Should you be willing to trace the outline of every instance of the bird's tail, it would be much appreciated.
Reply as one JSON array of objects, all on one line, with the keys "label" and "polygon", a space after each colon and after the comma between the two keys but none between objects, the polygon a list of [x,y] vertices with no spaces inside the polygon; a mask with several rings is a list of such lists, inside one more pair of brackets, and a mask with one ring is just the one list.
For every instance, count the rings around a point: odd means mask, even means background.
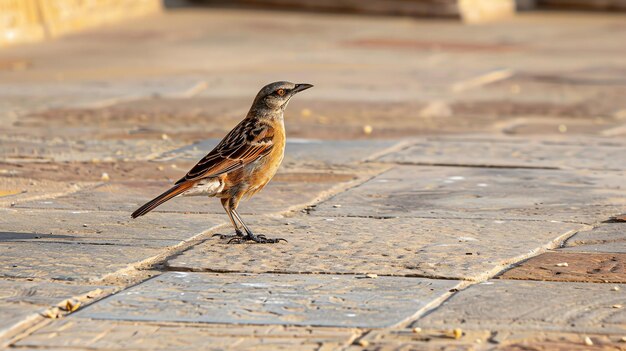
[{"label": "bird's tail", "polygon": [[142,206],[135,211],[131,215],[132,218],[136,218],[142,216],[146,214],[165,202],[174,197],[182,193],[187,190],[194,185],[194,182],[185,182],[176,185],[157,197]]}]

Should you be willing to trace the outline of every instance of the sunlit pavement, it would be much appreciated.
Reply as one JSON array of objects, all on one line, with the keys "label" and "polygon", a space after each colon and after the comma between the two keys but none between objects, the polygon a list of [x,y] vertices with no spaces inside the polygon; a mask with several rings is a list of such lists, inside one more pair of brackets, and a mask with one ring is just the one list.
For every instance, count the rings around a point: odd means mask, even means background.
[{"label": "sunlit pavement", "polygon": [[[610,350],[626,348],[626,218],[626,119],[626,20],[618,15],[547,12],[523,14],[508,22],[471,26],[444,20],[205,8],[173,11],[40,44],[10,47],[0,53],[0,344],[14,349],[75,350],[181,349],[390,350],[492,350]],[[316,85],[291,103],[285,116],[289,143],[282,170],[264,191],[240,207],[258,233],[286,238],[289,242],[272,245],[229,245],[212,234],[232,234],[228,221],[217,199],[176,198],[146,216],[132,221],[129,214],[180,177],[244,116],[258,87],[277,79]]]}]

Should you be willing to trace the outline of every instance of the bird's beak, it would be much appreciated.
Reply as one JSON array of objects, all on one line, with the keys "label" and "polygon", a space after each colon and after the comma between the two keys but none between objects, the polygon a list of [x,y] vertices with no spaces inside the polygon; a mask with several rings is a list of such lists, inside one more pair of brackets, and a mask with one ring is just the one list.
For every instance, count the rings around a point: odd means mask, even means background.
[{"label": "bird's beak", "polygon": [[293,94],[303,91],[312,87],[314,86],[310,84],[296,84],[295,88],[292,91]]}]

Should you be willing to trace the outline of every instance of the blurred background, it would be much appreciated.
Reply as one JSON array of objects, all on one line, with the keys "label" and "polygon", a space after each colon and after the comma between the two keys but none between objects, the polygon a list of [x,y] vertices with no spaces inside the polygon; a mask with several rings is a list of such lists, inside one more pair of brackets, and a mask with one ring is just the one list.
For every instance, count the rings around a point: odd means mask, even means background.
[{"label": "blurred background", "polygon": [[[243,117],[260,86],[277,79],[312,83],[317,87],[293,101],[288,112],[288,132],[291,137],[326,139],[403,138],[407,136],[458,133],[489,133],[526,136],[591,134],[606,137],[624,137],[626,119],[626,21],[624,0],[228,0],[217,1],[197,0],[0,0],[0,113],[4,138],[38,140],[160,140],[167,148],[222,135]],[[8,157],[49,152],[20,144],[6,150]]]}]

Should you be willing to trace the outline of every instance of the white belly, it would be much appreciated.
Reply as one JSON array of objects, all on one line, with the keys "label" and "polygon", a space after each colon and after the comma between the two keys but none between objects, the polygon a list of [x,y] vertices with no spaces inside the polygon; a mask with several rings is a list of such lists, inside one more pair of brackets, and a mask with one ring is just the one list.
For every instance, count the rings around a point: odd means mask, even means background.
[{"label": "white belly", "polygon": [[195,185],[191,188],[183,193],[182,196],[213,196],[222,191],[224,187],[224,185],[219,179],[214,178],[210,179],[204,179],[200,181]]}]

